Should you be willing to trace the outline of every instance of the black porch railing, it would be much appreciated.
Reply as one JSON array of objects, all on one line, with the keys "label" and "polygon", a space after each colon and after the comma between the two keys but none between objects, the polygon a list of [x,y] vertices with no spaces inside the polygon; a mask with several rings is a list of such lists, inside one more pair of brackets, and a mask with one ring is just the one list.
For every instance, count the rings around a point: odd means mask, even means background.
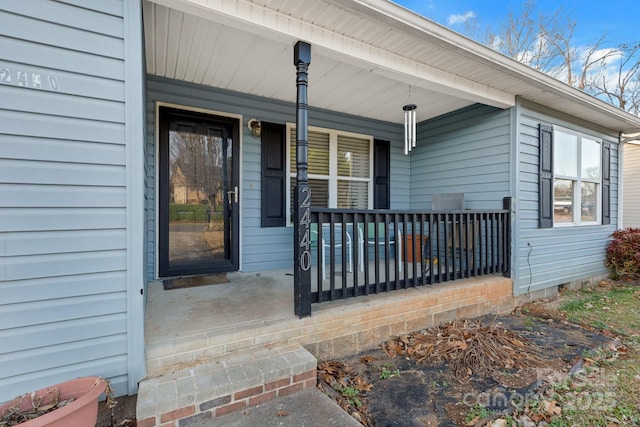
[{"label": "black porch railing", "polygon": [[308,304],[355,297],[491,274],[509,275],[510,257],[510,215],[508,209],[500,210],[426,211],[422,212],[383,210],[370,211],[311,208],[310,246],[313,271],[310,293],[295,296],[304,304]]}]

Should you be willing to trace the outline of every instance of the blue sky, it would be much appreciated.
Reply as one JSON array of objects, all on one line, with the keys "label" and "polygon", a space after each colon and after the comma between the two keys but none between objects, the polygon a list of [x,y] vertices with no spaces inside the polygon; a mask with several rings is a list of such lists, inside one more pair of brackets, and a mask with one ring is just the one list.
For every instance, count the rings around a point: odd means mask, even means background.
[{"label": "blue sky", "polygon": [[[594,44],[602,34],[608,34],[607,39],[612,45],[640,41],[640,0],[610,0],[604,1],[582,0],[539,0],[535,2],[536,10],[544,10],[549,14],[561,7],[576,23],[575,42],[579,44]],[[516,15],[520,14],[524,1],[498,0],[393,0],[397,3],[443,25],[447,26],[458,32],[463,32],[465,23],[449,24],[449,19],[454,16],[462,17],[471,12],[482,29],[491,26],[495,31],[505,19],[510,8]]]}]

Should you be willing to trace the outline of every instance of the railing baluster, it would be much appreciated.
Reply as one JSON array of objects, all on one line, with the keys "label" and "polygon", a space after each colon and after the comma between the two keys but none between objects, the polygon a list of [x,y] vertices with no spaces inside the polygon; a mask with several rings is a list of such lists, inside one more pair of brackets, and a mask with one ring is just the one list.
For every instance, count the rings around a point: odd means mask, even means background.
[{"label": "railing baluster", "polygon": [[496,239],[497,243],[496,247],[497,255],[496,269],[496,273],[502,272],[502,253],[503,248],[501,244],[502,238],[502,223],[500,215],[496,215]]},{"label": "railing baluster", "polygon": [[329,269],[330,277],[330,288],[329,299],[334,301],[335,293],[335,254],[336,250],[335,245],[335,214],[331,212],[329,219],[329,230],[330,252],[330,265]]},{"label": "railing baluster", "polygon": [[[362,254],[364,275],[365,291],[365,295],[369,294],[370,283],[370,279],[369,258],[370,257],[368,241],[367,233],[368,229],[368,225],[370,221],[370,214],[364,214],[364,219],[362,227]],[[375,283],[379,282],[376,278]]]},{"label": "railing baluster", "polygon": [[487,261],[487,246],[489,246],[489,242],[487,238],[488,229],[487,224],[487,215],[481,213],[480,218],[481,229],[480,240],[480,274],[485,274],[487,271],[486,267]]},{"label": "railing baluster", "polygon": [[420,256],[420,280],[418,284],[421,286],[424,286],[426,281],[426,267],[425,260],[426,252],[425,241],[428,241],[428,234],[425,233],[425,216],[424,212],[419,214],[420,234],[420,243],[421,247]]},{"label": "railing baluster", "polygon": [[[384,231],[385,229],[384,238],[384,242],[385,264],[385,291],[389,292],[390,288],[390,261],[389,234],[389,218],[388,214],[384,214],[383,219],[384,217]],[[379,228],[376,223],[376,230],[380,229]]]},{"label": "railing baluster", "polygon": [[498,224],[498,218],[494,215],[492,219],[493,229],[493,234],[492,239],[493,237],[492,249],[493,261],[492,266],[493,264],[493,269],[492,273],[498,272],[499,266],[498,268],[499,260],[499,240],[498,233],[499,229]]},{"label": "railing baluster", "polygon": [[[374,254],[374,268],[376,287],[376,294],[381,292],[380,262],[379,251],[378,241],[379,243],[379,236],[378,229],[377,225],[379,221],[379,217],[376,213],[373,218],[373,236],[374,242],[373,246]],[[364,241],[368,241],[371,237],[373,237],[368,234],[368,238]],[[368,228],[367,234],[369,230]]]},{"label": "railing baluster", "polygon": [[358,214],[354,213],[353,212],[353,216],[351,232],[352,256],[351,262],[353,273],[353,278],[354,296],[360,296],[359,285],[359,270],[360,272],[359,263],[360,257],[359,255],[360,247],[358,239],[359,219]]},{"label": "railing baluster", "polygon": [[[435,267],[434,262],[434,258],[438,259],[437,258],[437,254],[435,258],[432,250],[434,233],[433,234],[434,218],[433,214],[428,214],[427,230],[429,238],[428,243],[428,254],[427,252],[429,263],[429,284],[434,284],[434,269]],[[436,240],[437,242],[437,235]]]},{"label": "railing baluster", "polygon": [[349,249],[347,245],[347,235],[346,224],[344,214],[340,215],[340,238],[341,240],[339,244],[341,248],[341,274],[342,294],[344,299],[347,291],[347,269],[348,265]]}]

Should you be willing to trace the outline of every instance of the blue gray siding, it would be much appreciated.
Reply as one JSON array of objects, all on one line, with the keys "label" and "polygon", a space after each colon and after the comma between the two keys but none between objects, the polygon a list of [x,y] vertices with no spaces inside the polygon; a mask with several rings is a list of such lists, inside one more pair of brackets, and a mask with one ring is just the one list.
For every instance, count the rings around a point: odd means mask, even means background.
[{"label": "blue gray siding", "polygon": [[419,210],[431,209],[432,195],[436,193],[465,193],[465,207],[476,209],[501,209],[503,197],[510,196],[510,115],[508,110],[502,110],[478,105],[419,124],[417,147],[410,153],[411,165],[411,208]]},{"label": "blue gray siding", "polygon": [[[515,253],[517,268],[515,272],[516,286],[515,292],[519,294],[607,273],[604,262],[606,248],[611,234],[617,227],[618,203],[618,150],[617,137],[610,132],[591,128],[586,124],[558,114],[543,113],[533,105],[524,104],[521,110],[519,129],[519,153],[518,192],[516,203],[518,228],[516,232]],[[561,126],[588,134],[611,143],[611,225],[605,225],[538,229],[538,174],[539,162],[538,127],[540,123]]]},{"label": "blue gray siding", "polygon": [[79,376],[98,375],[110,378],[117,394],[129,392],[127,336],[127,245],[126,168],[125,19],[122,0],[53,2],[49,1],[22,0],[1,3],[0,10],[0,201],[0,356],[0,402],[19,394]]},{"label": "blue gray siding", "polygon": [[[155,170],[156,166],[155,151],[155,107],[157,102],[169,103],[188,108],[200,108],[225,114],[242,115],[241,202],[241,270],[246,271],[257,271],[292,267],[293,229],[289,227],[273,228],[261,228],[260,214],[261,164],[261,150],[259,138],[254,138],[247,127],[247,121],[252,118],[277,123],[295,122],[295,104],[247,95],[149,75],[147,82],[147,225],[147,252],[149,279],[154,279],[156,268],[156,231],[155,227],[156,209]],[[409,159],[402,155],[402,126],[328,111],[320,111],[311,107],[309,112],[309,125],[361,133],[391,141],[392,159],[392,194],[391,203],[393,208],[409,209]],[[295,81],[291,80],[292,90],[295,90]]]}]

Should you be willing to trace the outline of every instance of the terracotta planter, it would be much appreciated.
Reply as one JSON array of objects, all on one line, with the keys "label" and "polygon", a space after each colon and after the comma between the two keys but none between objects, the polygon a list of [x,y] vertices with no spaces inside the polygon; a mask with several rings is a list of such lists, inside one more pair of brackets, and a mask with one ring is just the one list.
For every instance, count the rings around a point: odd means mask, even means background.
[{"label": "terracotta planter", "polygon": [[[58,401],[63,401],[71,398],[75,399],[69,404],[26,422],[19,424],[20,427],[94,427],[97,421],[98,399],[107,387],[107,381],[100,377],[82,377],[45,388],[35,392],[36,396],[44,396],[39,406],[44,406],[54,401],[55,397],[53,390],[59,389]],[[32,409],[30,392],[0,406],[0,420],[7,409],[19,405],[21,411]]]}]

